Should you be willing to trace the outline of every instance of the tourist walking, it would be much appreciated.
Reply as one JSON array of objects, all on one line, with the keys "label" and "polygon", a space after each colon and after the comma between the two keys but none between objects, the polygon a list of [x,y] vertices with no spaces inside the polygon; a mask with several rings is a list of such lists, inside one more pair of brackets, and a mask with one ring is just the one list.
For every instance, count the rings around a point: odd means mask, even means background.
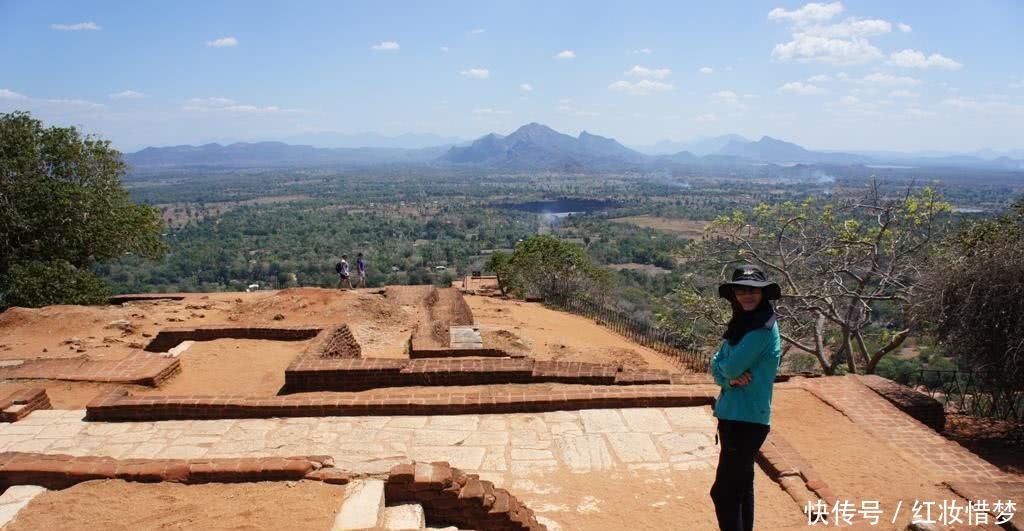
[{"label": "tourist walking", "polygon": [[357,261],[356,261],[358,280],[358,287],[365,287],[366,283],[366,264],[363,257],[363,253],[357,253]]},{"label": "tourist walking", "polygon": [[349,289],[353,289],[350,277],[350,268],[347,259],[347,255],[342,254],[340,262],[336,263],[336,271],[339,275],[338,289],[342,288],[344,283],[347,283]]},{"label": "tourist walking", "polygon": [[718,287],[719,296],[731,302],[732,316],[727,326],[720,349],[713,357],[710,370],[721,391],[714,408],[714,414],[718,419],[718,436],[721,446],[715,481],[710,491],[720,530],[725,531],[752,531],[754,518],[754,459],[769,432],[773,386],[781,355],[780,334],[772,301],[781,297],[780,286],[769,280],[762,269],[753,265],[741,265],[732,272],[731,280]]}]

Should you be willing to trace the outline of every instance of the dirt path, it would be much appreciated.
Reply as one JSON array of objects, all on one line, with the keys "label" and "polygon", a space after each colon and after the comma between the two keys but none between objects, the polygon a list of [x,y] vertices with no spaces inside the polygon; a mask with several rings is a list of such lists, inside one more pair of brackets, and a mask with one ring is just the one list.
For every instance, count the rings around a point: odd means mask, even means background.
[{"label": "dirt path", "polygon": [[344,487],[309,481],[195,485],[189,486],[172,483],[148,484],[109,480],[85,482],[64,490],[43,493],[19,513],[16,520],[5,527],[5,531],[53,530],[70,529],[78,531],[138,531],[180,529],[201,529],[207,531],[274,530],[328,530],[343,499]]},{"label": "dirt path", "polygon": [[673,372],[684,372],[662,355],[652,350],[637,344],[589,319],[565,312],[548,309],[541,304],[498,299],[489,297],[466,295],[466,299],[485,338],[485,347],[488,346],[488,338],[501,344],[514,345],[537,359],[621,364],[628,368],[636,369],[641,368],[663,369]]}]

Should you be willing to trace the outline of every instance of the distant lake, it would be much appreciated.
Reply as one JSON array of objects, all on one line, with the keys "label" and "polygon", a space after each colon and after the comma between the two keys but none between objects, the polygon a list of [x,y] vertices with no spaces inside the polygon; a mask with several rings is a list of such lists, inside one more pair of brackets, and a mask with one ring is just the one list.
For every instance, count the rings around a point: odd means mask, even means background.
[{"label": "distant lake", "polygon": [[550,214],[560,218],[570,214],[585,213],[621,207],[621,202],[610,200],[577,199],[561,198],[563,199],[514,203],[496,204],[492,206],[500,208],[530,212],[541,214]]}]

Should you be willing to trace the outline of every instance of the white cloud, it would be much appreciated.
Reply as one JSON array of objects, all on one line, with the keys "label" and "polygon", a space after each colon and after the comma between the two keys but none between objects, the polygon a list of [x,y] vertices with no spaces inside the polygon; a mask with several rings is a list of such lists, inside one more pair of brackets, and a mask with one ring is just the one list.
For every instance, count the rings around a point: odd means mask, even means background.
[{"label": "white cloud", "polygon": [[647,79],[642,80],[634,82],[623,80],[617,81],[608,86],[609,90],[626,93],[632,95],[646,95],[652,92],[661,92],[673,90],[673,85],[659,81],[655,81]]},{"label": "white cloud", "polygon": [[571,50],[563,50],[554,56],[554,58],[559,59],[574,59],[576,56],[575,52]]},{"label": "white cloud", "polygon": [[868,62],[882,58],[883,54],[879,49],[863,38],[855,38],[848,40],[812,35],[807,33],[795,33],[791,42],[776,44],[772,52],[772,56],[782,61],[819,62],[841,65],[848,64],[858,64]]},{"label": "white cloud", "polygon": [[694,120],[699,123],[708,123],[717,121],[718,117],[713,113],[705,113],[695,117]]},{"label": "white cloud", "polygon": [[481,34],[485,32],[485,29],[481,28],[475,28],[470,31],[471,34]]},{"label": "white cloud", "polygon": [[527,92],[533,91],[534,90],[533,86],[529,83],[521,83],[519,86],[520,90]]},{"label": "white cloud", "polygon": [[44,99],[42,100],[35,100],[48,104],[53,104],[61,106],[79,107],[94,110],[102,109],[106,107],[104,104],[97,103],[85,100],[77,99]]},{"label": "white cloud", "polygon": [[831,19],[840,14],[844,9],[841,2],[835,2],[829,4],[809,3],[798,9],[790,11],[780,8],[776,8],[769,12],[768,16],[769,20],[787,20],[799,24],[803,24],[826,21]]},{"label": "white cloud", "polygon": [[1016,104],[1000,99],[995,99],[989,98],[984,101],[978,101],[972,98],[966,97],[956,97],[942,100],[940,103],[945,106],[952,107],[964,110],[981,111],[1003,115],[1024,115],[1024,105]]},{"label": "white cloud", "polygon": [[898,28],[901,32],[906,33],[908,33],[912,31],[912,27],[909,25],[902,22],[898,23]]},{"label": "white cloud", "polygon": [[654,51],[650,48],[643,48],[639,49],[632,50],[628,53],[635,54],[641,54],[650,55]]},{"label": "white cloud", "polygon": [[811,77],[807,79],[807,82],[812,83],[819,83],[828,82],[832,80],[831,76],[824,74],[820,74]]},{"label": "white cloud", "polygon": [[509,114],[509,111],[502,110],[498,110],[493,108],[481,108],[473,109],[472,112],[473,114],[494,115],[505,115]]},{"label": "white cloud", "polygon": [[960,69],[962,64],[952,59],[936,53],[927,56],[922,52],[910,49],[906,49],[899,52],[892,53],[887,64],[908,68],[920,68],[922,69],[934,67],[952,70]]},{"label": "white cloud", "polygon": [[643,66],[635,65],[624,74],[634,77],[659,79],[663,79],[670,75],[671,70],[667,68],[648,68]]},{"label": "white cloud", "polygon": [[776,44],[771,54],[774,58],[781,61],[816,62],[835,64],[860,64],[884,58],[884,54],[867,39],[892,32],[892,23],[886,20],[852,17],[833,23],[828,23],[844,10],[842,3],[836,2],[830,4],[809,3],[798,9],[790,11],[780,8],[773,9],[769,14],[769,20],[787,22],[791,25],[792,37],[790,41]]},{"label": "white cloud", "polygon": [[489,70],[485,68],[470,68],[472,69],[463,70],[459,73],[463,76],[476,79],[488,79],[490,75]]},{"label": "white cloud", "polygon": [[889,93],[889,97],[896,98],[915,98],[920,95],[909,90],[903,89],[898,89],[900,90],[895,90]]},{"label": "white cloud", "polygon": [[76,31],[87,30],[98,31],[102,29],[95,22],[91,22],[86,22],[71,24],[52,24],[51,27],[56,30],[61,31]]},{"label": "white cloud", "polygon": [[849,75],[845,72],[840,72],[835,75],[836,79],[842,80],[844,81],[848,79]]},{"label": "white cloud", "polygon": [[185,102],[182,108],[187,111],[206,112],[228,112],[246,114],[268,114],[302,112],[298,109],[285,109],[275,106],[259,106],[248,104],[241,104],[230,98],[216,97],[210,97],[206,98],[191,98]]},{"label": "white cloud", "polygon": [[80,99],[60,98],[46,99],[36,98],[24,95],[8,89],[0,89],[0,100],[9,100],[21,102],[16,105],[23,106],[27,109],[46,109],[61,108],[66,109],[69,107],[74,109],[99,110],[107,108],[104,104],[94,102]]},{"label": "white cloud", "polygon": [[851,18],[835,24],[812,26],[800,28],[800,31],[811,35],[832,38],[842,38],[842,39],[870,37],[890,33],[892,30],[892,24],[887,21],[879,19],[857,19]]},{"label": "white cloud", "polygon": [[12,91],[8,89],[0,89],[0,99],[4,99],[19,100],[27,99],[27,97],[19,93]]},{"label": "white cloud", "polygon": [[399,43],[392,41],[384,41],[378,44],[372,45],[370,49],[376,51],[396,51],[400,49]]},{"label": "white cloud", "polygon": [[711,99],[713,103],[720,104],[736,104],[738,101],[738,97],[736,93],[730,90],[724,90],[722,91],[718,91],[711,94]]},{"label": "white cloud", "polygon": [[851,106],[857,105],[860,101],[858,97],[852,96],[844,96],[839,102],[844,105]]},{"label": "white cloud", "polygon": [[904,115],[911,117],[918,118],[923,118],[936,116],[937,113],[933,111],[922,110],[922,109],[916,107],[912,107],[904,110]]},{"label": "white cloud", "polygon": [[1008,85],[1009,88],[1024,88],[1024,79],[1020,79],[1015,81],[1011,81]]},{"label": "white cloud", "polygon": [[784,93],[788,93],[802,95],[817,95],[825,93],[825,90],[815,85],[808,83],[807,84],[797,81],[787,83],[779,87],[778,91]]},{"label": "white cloud", "polygon": [[706,66],[699,68],[699,72],[703,74],[709,74],[713,73],[713,68]]},{"label": "white cloud", "polygon": [[982,106],[978,102],[970,98],[960,97],[955,98],[945,99],[940,102],[943,105],[960,108],[971,109],[978,109]]},{"label": "white cloud", "polygon": [[866,88],[855,88],[850,90],[850,94],[856,96],[875,96],[879,94],[879,89],[872,87]]},{"label": "white cloud", "polygon": [[886,86],[913,86],[921,84],[921,80],[905,76],[897,76],[889,74],[876,72],[865,76],[857,81],[859,83],[876,84]]},{"label": "white cloud", "polygon": [[120,92],[110,94],[109,97],[112,99],[135,99],[144,98],[145,94],[137,91],[131,90],[125,90]]},{"label": "white cloud", "polygon": [[221,47],[232,47],[237,46],[238,42],[236,38],[232,36],[227,36],[229,37],[224,37],[210,41],[207,41],[207,46],[212,47],[220,48]]},{"label": "white cloud", "polygon": [[759,99],[760,97],[759,95],[755,94],[744,94],[742,98],[750,100],[755,99]]}]

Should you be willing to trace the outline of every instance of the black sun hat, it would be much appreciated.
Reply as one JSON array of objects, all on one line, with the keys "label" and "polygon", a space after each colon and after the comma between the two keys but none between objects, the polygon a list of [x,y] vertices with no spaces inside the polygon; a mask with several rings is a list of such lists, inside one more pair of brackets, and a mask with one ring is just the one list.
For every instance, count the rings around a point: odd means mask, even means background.
[{"label": "black sun hat", "polygon": [[733,270],[731,281],[721,284],[717,290],[721,298],[731,299],[734,286],[741,286],[758,288],[762,288],[765,297],[770,300],[775,300],[781,298],[781,288],[777,283],[770,281],[765,273],[760,267],[750,264],[743,264],[738,266]]}]

